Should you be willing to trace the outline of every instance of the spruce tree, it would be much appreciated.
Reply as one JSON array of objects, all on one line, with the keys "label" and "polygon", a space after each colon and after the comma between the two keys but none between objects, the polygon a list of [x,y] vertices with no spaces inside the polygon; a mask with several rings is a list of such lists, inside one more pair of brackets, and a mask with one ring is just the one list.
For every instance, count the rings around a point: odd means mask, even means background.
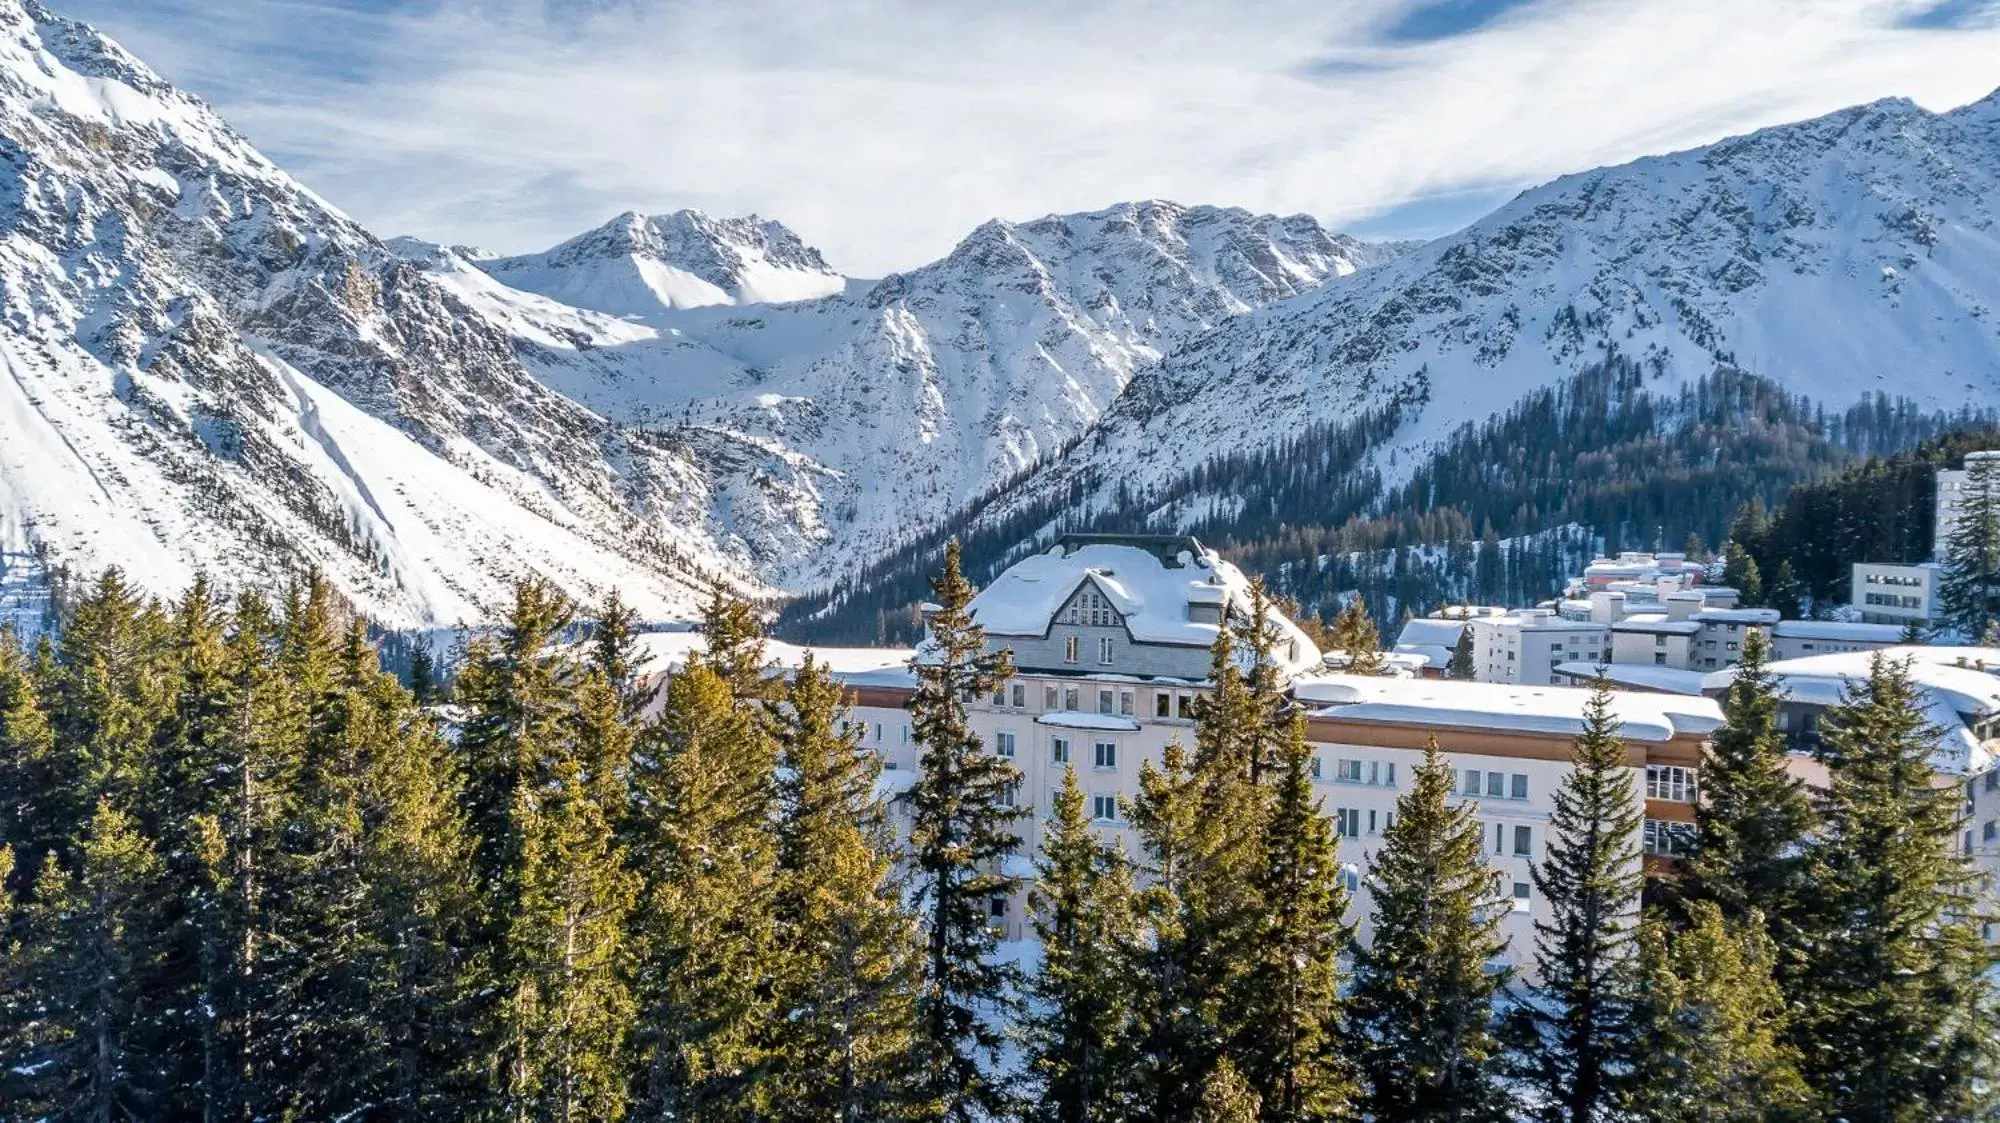
[{"label": "spruce tree", "polygon": [[1302,714],[1293,716],[1269,812],[1263,824],[1260,861],[1254,880],[1262,905],[1242,986],[1245,1002],[1231,1051],[1262,1102],[1262,1118],[1273,1123],[1328,1119],[1346,1114],[1355,1093],[1352,1073],[1339,1048],[1342,1019],[1338,958],[1353,935],[1345,917],[1348,901],[1337,856],[1335,835],[1312,790],[1311,757]]},{"label": "spruce tree", "polygon": [[968,610],[975,591],[960,569],[960,548],[955,540],[947,548],[944,570],[931,584],[939,606],[930,618],[930,634],[916,660],[917,687],[910,706],[914,736],[921,749],[918,778],[909,794],[914,892],[923,920],[926,945],[919,1004],[919,1076],[926,1096],[942,1106],[946,1120],[962,1123],[1003,1110],[1007,1093],[992,1071],[1002,1039],[993,1021],[1011,1006],[1017,971],[993,960],[999,939],[989,921],[989,901],[1013,895],[1018,881],[1006,873],[1003,863],[1018,847],[1014,826],[1025,814],[1013,805],[1020,774],[1006,759],[989,754],[968,723],[964,700],[989,695],[1013,673],[1009,651],[985,651],[985,635]]},{"label": "spruce tree", "polygon": [[846,711],[838,682],[809,654],[788,685],[778,724],[781,757],[776,906],[783,973],[776,1000],[773,1117],[803,1123],[858,1123],[916,1117],[908,1064],[916,1030],[914,981],[921,947],[914,918],[903,905],[884,809],[873,788],[882,763],[859,745],[859,729],[844,730]]},{"label": "spruce tree", "polygon": [[625,1044],[633,1022],[633,1001],[624,978],[626,921],[636,898],[638,877],[628,869],[579,762],[563,758],[553,763],[546,783],[520,786],[512,818],[522,839],[513,909],[507,923],[502,991],[499,1090],[503,1112],[509,1119],[615,1120],[624,1116],[628,1094]]},{"label": "spruce tree", "polygon": [[1347,670],[1353,674],[1375,675],[1383,673],[1386,668],[1379,631],[1361,598],[1357,595],[1348,601],[1334,621],[1332,629],[1339,651],[1347,657]]},{"label": "spruce tree", "polygon": [[1723,584],[1738,591],[1741,604],[1748,606],[1762,605],[1764,599],[1763,581],[1756,559],[1739,541],[1731,540],[1724,545]]},{"label": "spruce tree", "polygon": [[766,720],[741,702],[720,670],[698,657],[669,681],[660,724],[647,732],[633,770],[634,805],[626,829],[634,868],[648,875],[634,918],[633,985],[637,1000],[635,1109],[646,1117],[684,1118],[738,1117],[752,1108],[773,1059],[769,1050],[774,988],[781,975],[775,895],[779,885],[778,856],[769,809],[773,801],[775,751]]},{"label": "spruce tree", "polygon": [[1134,1109],[1138,1118],[1153,1120],[1190,1118],[1201,1106],[1210,1067],[1219,1051],[1213,996],[1207,992],[1207,970],[1215,961],[1202,955],[1203,910],[1207,901],[1205,867],[1219,833],[1202,812],[1202,793],[1183,748],[1177,742],[1167,746],[1157,767],[1150,761],[1141,763],[1138,795],[1129,814],[1141,842],[1143,887],[1138,899],[1146,933],[1138,954],[1139,999],[1134,1082]]},{"label": "spruce tree", "polygon": [[1645,919],[1638,937],[1640,976],[1636,1006],[1639,1050],[1626,1107],[1637,1118],[1664,1123],[1742,1123],[1807,1118],[1810,1096],[1796,1069],[1796,1054],[1784,1041],[1788,1007],[1773,975],[1775,948],[1754,911],[1741,922],[1728,922],[1715,901],[1696,901],[1691,906],[1688,926],[1675,932],[1656,916]]},{"label": "spruce tree", "polygon": [[1957,519],[1945,541],[1938,590],[1939,620],[1969,641],[1981,636],[1996,619],[1996,591],[2000,591],[2000,460],[1968,458],[1964,463],[1965,482],[1957,500]]},{"label": "spruce tree", "polygon": [[20,1051],[4,1059],[9,1106],[24,1118],[112,1119],[149,1117],[166,1109],[170,1087],[163,1059],[147,1048],[161,1042],[148,1025],[158,1012],[149,984],[161,952],[161,862],[132,816],[102,799],[78,839],[73,869],[66,870],[53,852],[46,859],[21,926],[26,930],[18,960],[9,963],[9,974],[18,974],[30,1002],[9,1001],[14,1013],[31,1019],[11,1041]]},{"label": "spruce tree", "polygon": [[1447,678],[1460,681],[1473,681],[1476,677],[1476,666],[1474,660],[1474,645],[1472,631],[1469,626],[1462,629],[1452,649],[1446,670]]},{"label": "spruce tree", "polygon": [[60,784],[67,768],[57,756],[54,732],[41,700],[42,684],[27,653],[21,648],[16,633],[10,628],[0,628],[0,839],[11,845],[15,860],[24,871],[38,869],[41,857],[57,844],[42,801]]},{"label": "spruce tree", "polygon": [[1572,767],[1557,791],[1543,860],[1533,870],[1534,887],[1547,907],[1548,919],[1535,921],[1537,986],[1525,1003],[1525,1034],[1519,1044],[1522,1075],[1532,1095],[1528,1106],[1534,1118],[1560,1123],[1592,1123],[1613,1118],[1631,1075],[1635,1050],[1633,1008],[1638,979],[1634,942],[1642,880],[1639,846],[1641,811],[1608,684],[1598,681],[1586,706],[1584,730],[1574,743]]},{"label": "spruce tree", "polygon": [[1353,991],[1348,1004],[1351,1038],[1363,1080],[1365,1109],[1376,1119],[1451,1121],[1500,1120],[1511,1115],[1499,1078],[1494,1002],[1509,974],[1496,965],[1508,942],[1499,930],[1506,908],[1485,858],[1482,829],[1469,803],[1452,804],[1453,770],[1442,760],[1432,738],[1409,792],[1401,797],[1370,872],[1373,932],[1368,946],[1356,949]]},{"label": "spruce tree", "polygon": [[1050,1123],[1097,1123],[1124,1118],[1129,1103],[1137,994],[1131,964],[1140,947],[1132,883],[1123,854],[1099,842],[1085,813],[1085,796],[1071,767],[1066,772],[1043,837],[1034,898],[1034,931],[1042,946],[1042,966],[1028,985],[1029,1004],[1022,1028],[1027,1072],[1036,1092],[1027,1118]]},{"label": "spruce tree", "polygon": [[1830,772],[1818,831],[1811,842],[1809,875],[1815,906],[1803,946],[1809,963],[1802,1012],[1794,1033],[1803,1072],[1830,1116],[1859,1120],[1969,1117],[1994,1078],[1994,993],[1976,920],[1962,907],[1976,875],[1957,846],[1963,796],[1957,784],[1940,784],[1932,763],[1942,732],[1930,724],[1907,662],[1874,655],[1868,678],[1850,684],[1846,700],[1825,717],[1818,754]]},{"label": "spruce tree", "polygon": [[1752,629],[1745,637],[1741,659],[1721,700],[1726,723],[1711,736],[1700,773],[1700,798],[1695,805],[1696,853],[1692,863],[1694,895],[1714,901],[1729,922],[1742,924],[1754,910],[1762,915],[1778,950],[1780,978],[1790,978],[1807,965],[1799,961],[1799,917],[1810,888],[1805,881],[1803,846],[1814,825],[1814,813],[1804,784],[1788,771],[1786,734],[1778,725],[1780,699],[1766,663],[1768,644],[1761,631]]},{"label": "spruce tree", "polygon": [[1198,1123],[1257,1123],[1261,1118],[1261,1101],[1249,1083],[1236,1069],[1227,1057],[1219,1061],[1203,1083],[1197,1108],[1190,1117]]},{"label": "spruce tree", "polygon": [[1804,590],[1796,575],[1789,559],[1781,558],[1769,583],[1766,598],[1769,607],[1777,611],[1782,619],[1798,619],[1803,615]]},{"label": "spruce tree", "polygon": [[591,630],[589,662],[603,677],[617,696],[622,711],[627,719],[637,717],[652,699],[640,689],[637,677],[637,614],[614,589],[599,608]]}]

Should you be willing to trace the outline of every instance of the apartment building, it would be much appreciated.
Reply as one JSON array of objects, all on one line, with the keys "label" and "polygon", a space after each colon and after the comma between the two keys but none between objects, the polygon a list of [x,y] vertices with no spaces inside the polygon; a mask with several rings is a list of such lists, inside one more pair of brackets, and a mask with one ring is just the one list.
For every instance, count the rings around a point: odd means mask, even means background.
[{"label": "apartment building", "polygon": [[1612,657],[1609,626],[1598,622],[1567,619],[1549,608],[1524,609],[1502,615],[1476,617],[1466,622],[1472,631],[1475,674],[1477,681],[1521,685],[1549,685],[1557,668],[1566,662],[1604,662]]},{"label": "apartment building", "polygon": [[[1509,943],[1505,959],[1525,971],[1533,964],[1533,923],[1549,919],[1529,872],[1545,851],[1555,794],[1569,771],[1575,739],[1583,730],[1586,689],[1332,675],[1300,678],[1293,694],[1309,710],[1308,736],[1313,744],[1325,813],[1334,818],[1341,837],[1340,855],[1362,941],[1369,938],[1372,905],[1366,875],[1431,737],[1454,770],[1454,792],[1474,805],[1495,880],[1495,894],[1512,905],[1501,925]],[[1643,813],[1640,843],[1649,871],[1674,862],[1690,849],[1700,761],[1707,736],[1723,721],[1718,707],[1710,699],[1618,692],[1612,699]]]},{"label": "apartment building", "polygon": [[1743,641],[1749,631],[1762,631],[1768,639],[1780,616],[1773,609],[1711,608],[1701,591],[1672,592],[1663,598],[1663,612],[1632,613],[1610,624],[1613,664],[1650,665],[1681,670],[1711,671],[1728,667],[1740,661]]},{"label": "apartment building", "polygon": [[1851,570],[1850,605],[1860,611],[1863,623],[1886,625],[1927,624],[1936,619],[1938,590],[1942,567],[1935,563],[1902,564],[1884,563],[1855,563]]},{"label": "apartment building", "polygon": [[1944,561],[1949,540],[1956,527],[1969,473],[1980,465],[2000,463],[2000,451],[1977,451],[1967,453],[1965,457],[1966,468],[1957,470],[1943,469],[1935,474],[1935,503],[1933,560]]},{"label": "apartment building", "polygon": [[1771,646],[1773,659],[1786,660],[1817,655],[1872,651],[1903,644],[1904,629],[1901,625],[1836,621],[1782,620],[1772,627]]},{"label": "apartment building", "polygon": [[1982,898],[1987,904],[1988,919],[1983,921],[1982,932],[1989,945],[2000,946],[2000,766],[1990,766],[1965,779],[1966,805],[1966,825],[1963,844],[1965,853],[1972,858],[1982,877]]}]

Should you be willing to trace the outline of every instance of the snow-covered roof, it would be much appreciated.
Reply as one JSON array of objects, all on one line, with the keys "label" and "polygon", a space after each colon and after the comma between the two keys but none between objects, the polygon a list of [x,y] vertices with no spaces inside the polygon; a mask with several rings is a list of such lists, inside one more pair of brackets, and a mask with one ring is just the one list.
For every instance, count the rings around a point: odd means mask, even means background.
[{"label": "snow-covered roof", "polygon": [[[1220,625],[1190,619],[1189,605],[1225,605],[1238,614],[1249,613],[1251,584],[1239,569],[1191,537],[1107,536],[1068,536],[1047,551],[1016,562],[974,598],[970,606],[976,622],[992,636],[1045,636],[1059,611],[1083,583],[1092,582],[1117,611],[1130,635],[1137,642],[1206,648],[1215,641]],[[1322,658],[1317,646],[1291,621],[1275,611],[1270,618],[1280,633],[1276,651],[1286,670],[1296,674],[1317,666]]]},{"label": "snow-covered roof", "polygon": [[[1993,762],[1994,753],[1966,723],[1966,714],[1974,718],[2000,713],[2000,679],[1976,669],[1932,661],[1924,647],[1890,647],[1874,651],[1833,653],[1773,662],[1767,667],[1784,699],[1804,705],[1830,707],[1843,703],[1851,684],[1868,678],[1873,657],[1909,660],[1911,679],[1925,697],[1925,719],[1943,732],[1934,763],[1943,770],[1961,774],[1983,769]],[[1714,695],[1727,689],[1736,672],[1733,667],[1704,676],[1703,690]]]},{"label": "snow-covered roof", "polygon": [[1098,731],[1135,732],[1141,728],[1134,718],[1081,711],[1056,711],[1039,715],[1034,719],[1037,724],[1054,727]]},{"label": "snow-covered roof", "polygon": [[1649,664],[1601,664],[1584,661],[1563,662],[1553,669],[1556,673],[1583,683],[1595,679],[1601,671],[1608,682],[1616,686],[1695,697],[1703,692],[1704,672]]},{"label": "snow-covered roof", "polygon": [[[766,653],[774,670],[796,671],[808,653],[844,685],[914,688],[916,681],[909,664],[915,652],[907,648],[806,648],[776,640],[765,640]],[[635,637],[635,670],[642,678],[670,672],[684,666],[690,653],[705,652],[706,636],[701,632],[644,633]]]},{"label": "snow-covered roof", "polygon": [[1396,640],[1396,648],[1411,647],[1440,647],[1448,650],[1456,645],[1468,624],[1466,620],[1424,617],[1407,620]]},{"label": "snow-covered roof", "polygon": [[[1903,629],[1900,625],[1811,620],[1783,620],[1774,626],[1774,636],[1788,638],[1861,642],[1897,643],[1902,637]],[[2000,652],[1992,652],[1995,656],[2000,656]]]},{"label": "snow-covered roof", "polygon": [[[1337,675],[1322,675],[1294,682],[1294,695],[1307,703],[1322,703],[1314,715],[1347,720],[1577,736],[1584,728],[1584,708],[1592,692],[1582,688]],[[1710,698],[1621,692],[1612,694],[1613,713],[1621,721],[1621,736],[1630,741],[1664,742],[1679,734],[1706,734],[1722,724],[1719,706]]]},{"label": "snow-covered roof", "polygon": [[1448,666],[1452,653],[1452,648],[1431,645],[1399,643],[1393,647],[1393,654],[1410,656],[1423,659],[1425,666],[1442,669]]},{"label": "snow-covered roof", "polygon": [[1626,618],[1609,625],[1613,631],[1635,633],[1693,635],[1700,630],[1701,622],[1693,620],[1670,620],[1659,614],[1645,614]]},{"label": "snow-covered roof", "polygon": [[1780,612],[1767,608],[1704,608],[1693,613],[1692,618],[1698,622],[1729,623],[1760,625],[1774,625],[1780,622]]}]

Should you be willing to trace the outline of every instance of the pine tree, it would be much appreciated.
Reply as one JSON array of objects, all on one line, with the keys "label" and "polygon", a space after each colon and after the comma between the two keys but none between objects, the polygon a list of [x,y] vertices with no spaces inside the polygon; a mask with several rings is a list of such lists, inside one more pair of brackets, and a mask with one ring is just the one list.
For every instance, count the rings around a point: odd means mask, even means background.
[{"label": "pine tree", "polygon": [[633,813],[625,832],[632,850],[632,867],[649,875],[635,916],[634,989],[638,1002],[635,1106],[642,1116],[671,1118],[733,1117],[751,1108],[772,1061],[768,1048],[780,944],[777,925],[778,853],[772,837],[775,757],[767,721],[733,694],[730,681],[705,659],[694,659],[668,682],[662,718],[635,756]]},{"label": "pine tree", "polygon": [[1633,1117],[1663,1123],[1748,1123],[1806,1117],[1810,1096],[1796,1069],[1796,1054],[1783,1040],[1787,1006],[1772,973],[1776,951],[1754,911],[1740,923],[1727,922],[1714,901],[1693,902],[1689,926],[1675,933],[1654,916],[1644,920],[1637,940],[1641,979],[1636,1004],[1639,1050],[1627,1106]]},{"label": "pine tree", "polygon": [[783,976],[777,998],[773,1117],[802,1123],[862,1123],[915,1116],[908,1061],[916,1030],[914,977],[921,948],[914,919],[903,905],[883,808],[873,791],[881,761],[859,746],[859,730],[843,731],[846,712],[838,683],[809,654],[788,686],[777,729],[781,749],[778,904]]},{"label": "pine tree", "polygon": [[1386,664],[1381,647],[1381,638],[1374,622],[1361,598],[1357,596],[1349,600],[1333,623],[1333,634],[1339,650],[1347,657],[1347,669],[1350,673],[1372,675],[1384,673]]},{"label": "pine tree", "polygon": [[[148,1052],[148,1022],[157,1012],[146,984],[162,950],[159,918],[161,862],[131,816],[102,799],[78,839],[74,869],[67,871],[53,853],[46,859],[23,922],[26,934],[18,961],[9,963],[9,974],[18,973],[33,1010],[32,1020],[12,1042],[22,1051],[5,1058],[7,1100],[25,1118],[142,1119],[163,1109],[169,1091],[160,1057]],[[27,1011],[19,1001],[8,1002],[17,1015]]]},{"label": "pine tree", "polygon": [[1262,1103],[1263,1119],[1275,1123],[1328,1119],[1345,1115],[1355,1093],[1352,1076],[1338,1046],[1341,1026],[1340,974],[1337,959],[1353,935],[1344,917],[1348,903],[1332,828],[1313,793],[1303,715],[1295,715],[1288,735],[1269,815],[1263,825],[1257,887],[1263,906],[1243,989],[1247,1000],[1232,1051]]},{"label": "pine tree", "polygon": [[1996,618],[1996,590],[2000,590],[2000,460],[1967,458],[1964,463],[1965,482],[1957,500],[1957,519],[1946,539],[1938,588],[1939,621],[1968,639],[1981,636]]},{"label": "pine tree", "polygon": [[1732,540],[1725,544],[1724,554],[1723,584],[1738,591],[1741,604],[1748,606],[1760,605],[1764,603],[1763,583],[1756,558],[1739,542]]},{"label": "pine tree", "polygon": [[15,858],[23,869],[39,869],[40,857],[54,847],[56,839],[49,834],[55,824],[46,823],[42,799],[62,782],[66,766],[57,756],[53,729],[41,700],[42,684],[12,628],[0,628],[0,839],[10,844]]},{"label": "pine tree", "polygon": [[1474,647],[1472,631],[1469,626],[1462,630],[1454,645],[1447,665],[1446,672],[1448,678],[1460,681],[1473,681],[1476,677],[1476,668],[1474,660]]},{"label": "pine tree", "polygon": [[1129,1099],[1136,999],[1131,961],[1140,948],[1132,883],[1123,854],[1099,842],[1085,814],[1085,797],[1072,767],[1066,772],[1043,838],[1034,899],[1034,930],[1043,950],[1042,967],[1027,986],[1030,1003],[1022,1028],[1027,1072],[1037,1094],[1027,1117],[1049,1123],[1095,1123],[1123,1118]]},{"label": "pine tree", "polygon": [[1198,1106],[1190,1117],[1198,1123],[1257,1123],[1261,1118],[1261,1102],[1254,1090],[1226,1057],[1219,1061],[1202,1085]]},{"label": "pine tree", "polygon": [[575,760],[557,760],[546,783],[520,786],[512,816],[522,839],[514,911],[507,920],[502,996],[499,1088],[503,1112],[509,1119],[617,1120],[628,1106],[624,1045],[633,1023],[633,1000],[623,978],[625,925],[637,893],[638,877],[628,870],[581,766]]},{"label": "pine tree", "polygon": [[1804,590],[1795,573],[1789,559],[1780,559],[1769,585],[1766,599],[1769,607],[1777,611],[1782,619],[1799,619],[1803,614]]},{"label": "pine tree", "polygon": [[1728,922],[1741,924],[1754,911],[1761,913],[1778,950],[1780,978],[1789,978],[1807,966],[1798,960],[1800,914],[1810,889],[1804,880],[1803,844],[1814,827],[1814,813],[1804,784],[1788,771],[1786,735],[1778,725],[1780,703],[1776,683],[1766,669],[1768,644],[1760,630],[1746,634],[1740,661],[1722,699],[1725,724],[1713,734],[1700,771],[1701,797],[1696,804],[1696,852],[1692,865],[1695,895],[1716,902]]},{"label": "pine tree", "polygon": [[439,700],[439,686],[436,660],[427,638],[419,638],[411,657],[409,687],[417,705],[426,708]]},{"label": "pine tree", "polygon": [[1013,895],[1018,883],[1002,867],[1018,845],[1013,826],[1024,814],[1013,806],[1020,775],[1006,759],[988,754],[968,723],[964,700],[989,694],[1013,672],[1008,651],[985,651],[985,635],[968,610],[975,590],[962,574],[957,541],[947,547],[944,570],[932,585],[939,606],[930,619],[930,638],[915,664],[918,684],[910,706],[914,736],[922,751],[917,781],[909,793],[915,895],[925,928],[926,950],[919,1002],[921,1082],[927,1097],[942,1105],[945,1119],[961,1123],[1003,1110],[1007,1095],[990,1071],[1002,1039],[990,1020],[1011,1005],[1017,971],[992,959],[998,939],[988,920],[989,901]]},{"label": "pine tree", "polygon": [[1938,783],[1931,761],[1941,733],[1929,723],[1907,663],[1876,654],[1867,679],[1850,684],[1846,700],[1826,715],[1818,755],[1830,770],[1819,830],[1811,842],[1809,875],[1815,906],[1804,944],[1810,966],[1794,1041],[1800,1049],[1802,1070],[1830,1116],[1859,1120],[1969,1117],[1994,1075],[1994,992],[1976,922],[1959,904],[1976,876],[1956,847],[1963,796],[1956,785]]},{"label": "pine tree", "polygon": [[624,603],[619,593],[614,589],[599,609],[592,627],[590,645],[590,664],[600,673],[616,694],[622,711],[628,719],[637,717],[651,700],[649,694],[641,690],[636,671],[638,618],[636,611]]},{"label": "pine tree", "polygon": [[1373,933],[1369,946],[1356,950],[1354,986],[1348,1009],[1354,1051],[1363,1077],[1366,1109],[1376,1119],[1451,1121],[1508,1119],[1510,1110],[1499,1081],[1494,1001],[1509,975],[1496,965],[1508,942],[1499,930],[1506,906],[1496,892],[1496,876],[1485,860],[1482,829],[1469,803],[1452,804],[1453,772],[1440,757],[1433,738],[1410,791],[1400,799],[1370,873]]},{"label": "pine tree", "polygon": [[1522,1075],[1534,1094],[1533,1117],[1564,1123],[1593,1123],[1611,1118],[1629,1080],[1635,1051],[1633,1009],[1637,972],[1634,943],[1642,878],[1638,842],[1642,818],[1624,742],[1620,739],[1609,687],[1600,679],[1586,705],[1584,730],[1574,743],[1573,766],[1557,791],[1544,858],[1533,870],[1533,882],[1548,911],[1548,919],[1535,921],[1538,991],[1526,1004],[1525,1038],[1519,1042]]}]

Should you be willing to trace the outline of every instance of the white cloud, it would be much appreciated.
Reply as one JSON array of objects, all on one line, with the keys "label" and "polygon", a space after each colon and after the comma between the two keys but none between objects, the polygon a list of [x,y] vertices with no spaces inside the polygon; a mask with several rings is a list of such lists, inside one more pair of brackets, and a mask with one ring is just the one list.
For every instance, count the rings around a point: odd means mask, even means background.
[{"label": "white cloud", "polygon": [[372,15],[320,0],[225,0],[239,20],[174,19],[176,0],[82,0],[70,5],[205,94],[276,158],[373,228],[516,251],[541,247],[623,210],[689,207],[782,218],[851,272],[876,273],[932,259],[987,216],[1025,217],[1153,196],[1313,214],[1349,225],[1413,199],[1485,192],[1897,94],[1941,110],[2000,87],[2000,29],[1899,30],[1897,22],[1936,5],[1915,0],[1537,0],[1468,35],[1389,47],[1375,38],[1409,0],[1270,0],[1254,5],[1180,0],[1041,0],[997,6],[960,0],[615,0],[609,3],[455,0]]}]

